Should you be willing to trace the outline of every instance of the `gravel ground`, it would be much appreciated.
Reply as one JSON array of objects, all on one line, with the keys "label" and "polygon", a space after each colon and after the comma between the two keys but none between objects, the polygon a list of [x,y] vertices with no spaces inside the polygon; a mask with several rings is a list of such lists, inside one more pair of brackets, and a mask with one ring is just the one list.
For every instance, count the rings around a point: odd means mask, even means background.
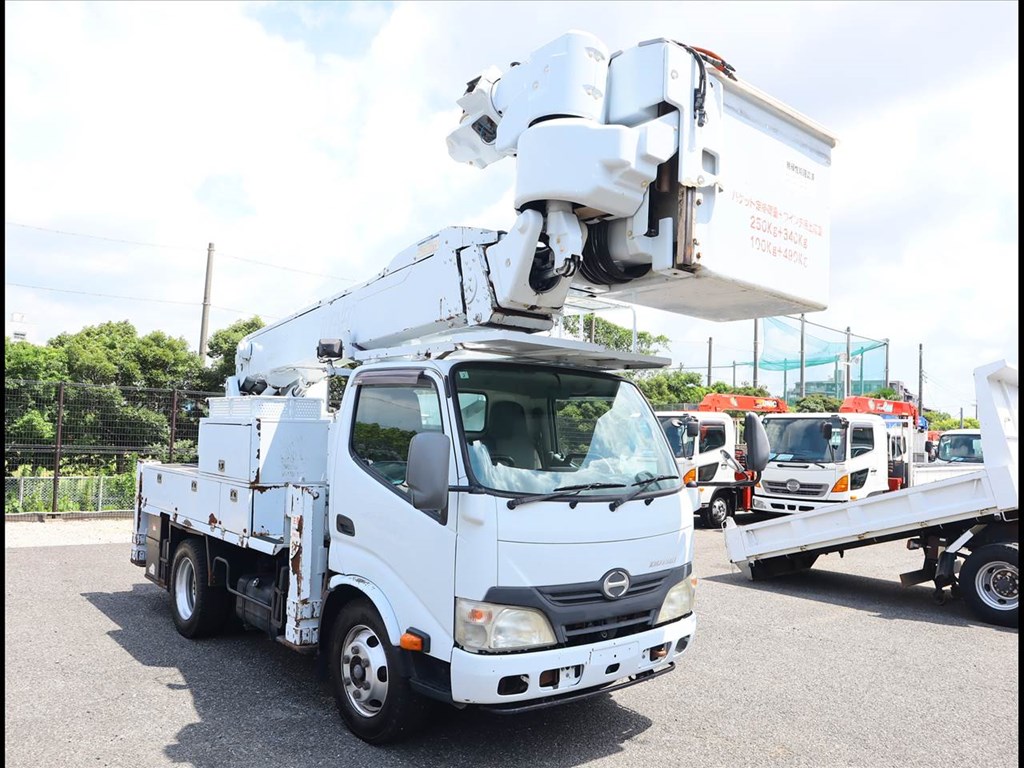
[{"label": "gravel ground", "polygon": [[940,766],[1018,767],[1018,631],[978,624],[960,600],[934,606],[927,587],[900,588],[898,573],[920,566],[919,556],[897,541],[822,559],[811,572],[792,578],[750,583],[727,561],[721,531],[696,531],[695,573],[699,576],[697,638],[676,671],[647,683],[583,702],[513,717],[440,707],[429,730],[408,743],[375,749],[356,740],[342,725],[315,658],[294,653],[254,631],[189,642],[173,631],[168,594],[143,578],[142,571],[128,562],[131,520],[7,523],[5,565],[5,765],[17,768],[173,768],[305,768],[344,765],[378,768],[677,768],[933,768]]},{"label": "gravel ground", "polygon": [[132,530],[132,518],[123,519],[91,520],[47,520],[43,522],[26,522],[22,521],[5,523],[5,548],[60,546],[83,544],[96,544],[123,543],[127,549],[130,545]]}]

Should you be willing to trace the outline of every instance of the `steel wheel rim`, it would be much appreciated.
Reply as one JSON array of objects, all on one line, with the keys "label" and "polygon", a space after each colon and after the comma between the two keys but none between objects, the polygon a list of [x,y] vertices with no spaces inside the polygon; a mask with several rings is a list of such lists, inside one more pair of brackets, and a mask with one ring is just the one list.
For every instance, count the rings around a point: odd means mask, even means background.
[{"label": "steel wheel rim", "polygon": [[388,689],[389,672],[383,644],[372,629],[364,625],[358,625],[349,630],[342,645],[341,658],[341,674],[345,695],[353,710],[363,717],[371,718],[379,714],[386,701]]},{"label": "steel wheel rim", "polygon": [[179,564],[175,577],[175,599],[177,610],[182,619],[186,620],[190,619],[195,609],[196,597],[196,587],[195,568],[190,558],[184,558]]},{"label": "steel wheel rim", "polygon": [[724,522],[728,516],[728,507],[724,500],[719,498],[712,501],[710,509],[710,516],[713,523],[720,524]]},{"label": "steel wheel rim", "polygon": [[1019,599],[1019,591],[1018,568],[1006,561],[993,561],[981,568],[975,578],[975,590],[984,604],[993,609],[1001,611],[1013,610],[1017,608]]}]

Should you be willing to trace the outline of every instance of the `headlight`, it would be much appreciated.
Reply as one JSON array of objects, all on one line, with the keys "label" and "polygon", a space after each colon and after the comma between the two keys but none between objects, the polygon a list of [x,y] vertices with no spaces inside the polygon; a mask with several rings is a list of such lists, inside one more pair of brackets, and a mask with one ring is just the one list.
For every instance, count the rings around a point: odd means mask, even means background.
[{"label": "headlight", "polygon": [[659,624],[674,620],[692,612],[694,603],[695,591],[697,579],[692,577],[688,577],[672,587],[666,595],[656,621]]},{"label": "headlight", "polygon": [[519,650],[554,645],[556,641],[551,625],[542,613],[533,609],[499,605],[456,598],[455,641],[465,649],[472,651],[492,651]]}]

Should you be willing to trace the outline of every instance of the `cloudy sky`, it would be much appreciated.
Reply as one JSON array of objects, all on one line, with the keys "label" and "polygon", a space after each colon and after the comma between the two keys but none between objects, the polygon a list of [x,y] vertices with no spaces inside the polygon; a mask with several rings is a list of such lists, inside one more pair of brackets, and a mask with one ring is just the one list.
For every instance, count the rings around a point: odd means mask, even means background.
[{"label": "cloudy sky", "polygon": [[[490,64],[506,67],[570,28],[590,31],[615,51],[660,36],[715,50],[735,66],[739,76],[829,128],[840,140],[833,154],[830,308],[806,319],[870,338],[889,338],[891,375],[918,389],[919,345],[923,345],[926,407],[974,415],[973,368],[996,359],[1018,359],[1018,5],[1014,2],[510,2],[51,3],[5,2],[5,311],[22,313],[34,342],[109,320],[130,320],[142,333],[161,329],[198,347],[207,243],[216,244],[210,331],[255,314],[275,320],[373,275],[398,251],[446,225],[471,225],[506,230],[513,220],[511,160],[480,171],[450,160],[443,140],[457,122],[464,84]],[[671,337],[674,366],[705,367],[709,337],[713,338],[715,379],[732,380],[731,362],[752,360],[753,322],[715,323],[648,310],[638,313],[639,327]],[[762,372],[758,379],[781,394],[781,374]],[[607,318],[630,326],[631,312]],[[751,368],[740,368],[739,381],[751,380]]]}]

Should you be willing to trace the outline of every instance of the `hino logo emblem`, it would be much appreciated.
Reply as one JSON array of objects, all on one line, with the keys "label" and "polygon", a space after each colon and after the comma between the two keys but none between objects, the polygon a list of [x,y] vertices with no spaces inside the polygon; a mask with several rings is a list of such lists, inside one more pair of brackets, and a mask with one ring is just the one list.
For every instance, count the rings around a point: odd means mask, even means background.
[{"label": "hino logo emblem", "polygon": [[786,483],[786,489],[790,492],[795,492],[800,489],[801,485],[799,481],[795,479],[789,479]]},{"label": "hino logo emblem", "polygon": [[615,569],[606,574],[603,578],[601,584],[601,588],[604,595],[609,599],[618,599],[625,595],[629,588],[630,584],[630,576],[625,570],[619,569]]}]

